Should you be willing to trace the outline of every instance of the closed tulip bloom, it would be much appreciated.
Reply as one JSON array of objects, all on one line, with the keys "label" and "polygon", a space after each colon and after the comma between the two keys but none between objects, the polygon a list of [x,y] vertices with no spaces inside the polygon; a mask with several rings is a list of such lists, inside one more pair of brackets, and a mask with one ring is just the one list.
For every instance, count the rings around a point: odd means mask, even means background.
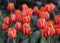
[{"label": "closed tulip bloom", "polygon": [[23,28],[23,30],[22,31],[24,35],[30,35],[31,33],[31,28],[29,27],[27,28]]},{"label": "closed tulip bloom", "polygon": [[46,20],[43,18],[39,18],[41,19],[38,19],[37,23],[37,27],[40,29],[44,29],[44,28],[46,25]]},{"label": "closed tulip bloom", "polygon": [[60,24],[60,15],[56,15],[54,18],[55,22],[59,24]]},{"label": "closed tulip bloom", "polygon": [[30,25],[29,23],[24,23],[23,26],[23,28],[27,28],[31,26]]},{"label": "closed tulip bloom", "polygon": [[7,8],[9,11],[13,11],[14,9],[14,3],[13,2],[9,2]]},{"label": "closed tulip bloom", "polygon": [[10,17],[10,22],[15,22],[16,20],[16,15],[15,14],[11,14]]},{"label": "closed tulip bloom", "polygon": [[38,17],[38,12],[39,10],[37,6],[34,6],[33,10],[33,14],[34,12]]},{"label": "closed tulip bloom", "polygon": [[44,6],[40,8],[40,11],[45,11],[45,7]]},{"label": "closed tulip bloom", "polygon": [[9,28],[8,31],[8,37],[12,39],[15,38],[16,38],[17,35],[16,32],[15,28]]},{"label": "closed tulip bloom", "polygon": [[4,19],[4,23],[6,24],[10,24],[10,21],[8,16],[7,15]]},{"label": "closed tulip bloom", "polygon": [[53,12],[56,8],[56,6],[54,4],[50,3],[51,4],[46,4],[45,6],[45,10],[49,12]]},{"label": "closed tulip bloom", "polygon": [[8,25],[4,23],[2,25],[2,30],[4,30],[4,31],[8,29]]},{"label": "closed tulip bloom", "polygon": [[26,16],[23,18],[23,22],[26,23],[30,23],[31,21],[31,20],[30,16]]},{"label": "closed tulip bloom", "polygon": [[60,25],[56,24],[54,25],[55,35],[59,35],[60,33]]},{"label": "closed tulip bloom", "polygon": [[16,15],[16,21],[21,22],[22,22],[22,18],[23,20],[22,15]]},{"label": "closed tulip bloom", "polygon": [[21,15],[21,11],[18,9],[19,10],[15,10],[15,14],[17,15]]},{"label": "closed tulip bloom", "polygon": [[16,30],[21,30],[22,26],[21,22],[16,22],[15,26]]},{"label": "closed tulip bloom", "polygon": [[40,12],[39,16],[42,18],[46,18],[44,19],[48,20],[50,15],[49,14],[49,13],[45,11],[41,11],[43,12]]},{"label": "closed tulip bloom", "polygon": [[27,4],[22,4],[22,10],[28,9],[28,8]]},{"label": "closed tulip bloom", "polygon": [[30,35],[31,33],[31,29],[29,24],[25,23],[23,26],[23,27],[22,31],[24,35]]}]

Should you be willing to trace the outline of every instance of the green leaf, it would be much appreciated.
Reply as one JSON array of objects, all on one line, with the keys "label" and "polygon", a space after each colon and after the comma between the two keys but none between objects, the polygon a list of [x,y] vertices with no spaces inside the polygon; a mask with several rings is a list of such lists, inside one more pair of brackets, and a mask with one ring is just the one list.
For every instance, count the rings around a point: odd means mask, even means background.
[{"label": "green leaf", "polygon": [[30,43],[37,43],[38,39],[39,39],[40,35],[39,31],[35,31],[37,32],[32,33],[30,41]]},{"label": "green leaf", "polygon": [[16,43],[15,39],[13,39],[13,43]]},{"label": "green leaf", "polygon": [[4,43],[4,41],[1,37],[0,39],[0,43]]},{"label": "green leaf", "polygon": [[47,43],[46,40],[46,38],[45,37],[41,37],[41,39],[40,43]]},{"label": "green leaf", "polygon": [[13,40],[9,38],[7,39],[7,43],[13,43]]},{"label": "green leaf", "polygon": [[29,43],[29,38],[26,39],[21,41],[20,43]]}]

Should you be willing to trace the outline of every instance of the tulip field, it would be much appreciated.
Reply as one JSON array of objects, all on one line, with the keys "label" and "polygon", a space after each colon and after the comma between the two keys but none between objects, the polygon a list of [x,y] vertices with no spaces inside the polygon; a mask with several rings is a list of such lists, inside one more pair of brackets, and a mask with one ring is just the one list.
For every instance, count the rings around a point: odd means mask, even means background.
[{"label": "tulip field", "polygon": [[33,8],[28,5],[29,4],[24,3],[20,6],[21,8],[21,10],[18,6],[18,10],[16,7],[14,2],[10,2],[4,7],[6,8],[5,11],[6,9],[5,14],[1,8],[0,13],[0,43],[60,43],[60,38],[59,40],[60,36],[60,13],[56,13],[56,9],[59,8],[55,5],[57,4],[51,3],[46,3],[43,5],[39,7],[37,5],[33,6]]}]

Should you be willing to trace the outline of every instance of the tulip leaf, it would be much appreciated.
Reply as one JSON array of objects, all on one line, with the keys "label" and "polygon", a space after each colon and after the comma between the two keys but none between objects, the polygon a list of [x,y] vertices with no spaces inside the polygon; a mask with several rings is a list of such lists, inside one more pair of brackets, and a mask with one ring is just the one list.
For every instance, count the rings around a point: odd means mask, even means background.
[{"label": "tulip leaf", "polygon": [[7,43],[13,43],[13,40],[9,38],[7,39]]},{"label": "tulip leaf", "polygon": [[41,37],[41,39],[40,43],[47,43],[46,40],[46,38],[45,37]]},{"label": "tulip leaf", "polygon": [[32,33],[30,41],[30,43],[37,43],[38,39],[39,39],[40,35],[39,31],[35,31],[37,32]]},{"label": "tulip leaf", "polygon": [[0,43],[4,43],[4,41],[1,37],[0,39]]},{"label": "tulip leaf", "polygon": [[29,43],[29,38],[26,39],[21,41],[20,43]]}]

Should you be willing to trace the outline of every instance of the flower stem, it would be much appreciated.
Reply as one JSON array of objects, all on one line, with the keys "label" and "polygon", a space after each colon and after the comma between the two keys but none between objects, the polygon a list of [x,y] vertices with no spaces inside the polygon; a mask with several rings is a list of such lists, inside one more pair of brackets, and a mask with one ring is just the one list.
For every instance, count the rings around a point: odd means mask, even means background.
[{"label": "flower stem", "polygon": [[53,14],[54,17],[56,15],[54,11]]},{"label": "flower stem", "polygon": [[48,37],[49,39],[49,43],[50,43],[50,36]]},{"label": "flower stem", "polygon": [[54,43],[56,43],[56,40],[57,38],[55,34],[54,39]]},{"label": "flower stem", "polygon": [[15,39],[13,39],[13,43],[16,43]]}]

